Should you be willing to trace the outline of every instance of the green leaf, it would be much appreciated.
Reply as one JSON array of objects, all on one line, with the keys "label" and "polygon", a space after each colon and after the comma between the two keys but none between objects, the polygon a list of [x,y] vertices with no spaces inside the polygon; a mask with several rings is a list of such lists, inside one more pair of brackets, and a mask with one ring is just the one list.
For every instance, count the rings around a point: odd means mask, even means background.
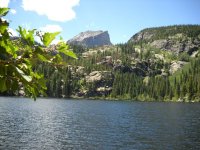
[{"label": "green leaf", "polygon": [[25,75],[25,74],[22,70],[17,67],[15,67],[16,70],[18,74],[19,75],[27,82],[31,82],[32,81],[32,77],[31,76]]},{"label": "green leaf", "polygon": [[69,50],[62,49],[58,51],[64,54],[73,58],[78,59],[76,55],[73,51]]},{"label": "green leaf", "polygon": [[25,37],[26,31],[24,30],[23,29],[20,25],[17,30],[20,34],[22,37],[23,39]]},{"label": "green leaf", "polygon": [[0,40],[0,58],[1,60],[5,60],[9,59],[9,56],[10,58],[8,51],[9,53],[10,48],[7,43],[8,42],[4,40]]},{"label": "green leaf", "polygon": [[6,72],[6,71],[5,67],[7,66],[3,65],[0,64],[0,77],[3,76],[5,76]]},{"label": "green leaf", "polygon": [[62,57],[58,54],[54,56],[53,59],[49,60],[52,62],[50,63],[63,64],[62,59]]},{"label": "green leaf", "polygon": [[61,42],[58,48],[59,52],[60,52],[66,55],[67,56],[69,56],[73,58],[77,59],[77,57],[75,53],[69,49],[69,45],[65,45],[67,44],[63,42]]},{"label": "green leaf", "polygon": [[[42,79],[45,77],[41,74],[35,72],[31,75],[35,77],[34,78],[38,79],[36,80]],[[40,83],[40,82],[39,81],[39,83]]]},{"label": "green leaf", "polygon": [[49,61],[44,55],[38,54],[37,55],[39,59],[40,60],[44,62],[48,62]]},{"label": "green leaf", "polygon": [[[13,79],[10,79],[4,78],[4,81],[2,82],[5,82],[4,89],[6,85],[6,89],[2,92],[6,91],[10,91],[9,90],[13,92],[14,92],[19,89],[19,85],[17,80]],[[3,84],[0,83],[2,87]]]},{"label": "green leaf", "polygon": [[35,49],[35,53],[43,54],[44,52],[43,48],[40,46],[36,46]]},{"label": "green leaf", "polygon": [[17,47],[13,45],[9,40],[7,43],[7,47],[6,48],[8,53],[12,55],[13,58],[17,58],[17,53],[16,53],[18,49]]},{"label": "green leaf", "polygon": [[7,29],[9,25],[10,24],[6,21],[2,21],[0,18],[0,33],[3,34]]},{"label": "green leaf", "polygon": [[0,92],[5,92],[7,90],[6,83],[6,79],[5,78],[1,78],[0,76]]},{"label": "green leaf", "polygon": [[9,12],[9,8],[0,8],[0,17],[4,16]]},{"label": "green leaf", "polygon": [[35,43],[34,38],[34,34],[36,29],[31,30],[27,31],[27,30],[19,26],[19,29],[17,30],[21,36],[30,46],[34,45],[34,41]]},{"label": "green leaf", "polygon": [[63,41],[63,37],[60,36],[60,41]]},{"label": "green leaf", "polygon": [[55,38],[59,33],[60,35],[60,32],[50,33],[49,32],[45,33],[42,37],[42,41],[43,43],[46,47],[50,45],[51,43]]},{"label": "green leaf", "polygon": [[67,55],[73,58],[78,59],[75,53],[74,52],[69,50],[69,51],[66,52]]}]

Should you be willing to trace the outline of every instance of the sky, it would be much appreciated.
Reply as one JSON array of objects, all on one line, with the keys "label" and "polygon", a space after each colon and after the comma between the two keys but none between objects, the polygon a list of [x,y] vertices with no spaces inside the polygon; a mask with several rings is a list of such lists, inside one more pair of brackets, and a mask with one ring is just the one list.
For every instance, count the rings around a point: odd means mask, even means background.
[{"label": "sky", "polygon": [[81,32],[89,30],[95,31],[98,30],[108,31],[110,36],[111,42],[114,44],[127,42],[134,34],[145,28],[184,24],[200,24],[200,0],[0,0],[0,7],[9,7],[11,12],[4,18],[10,22],[10,31],[15,35],[17,35],[16,30],[19,25],[27,29],[37,29],[46,32],[62,31],[60,35],[66,41],[70,39]]}]

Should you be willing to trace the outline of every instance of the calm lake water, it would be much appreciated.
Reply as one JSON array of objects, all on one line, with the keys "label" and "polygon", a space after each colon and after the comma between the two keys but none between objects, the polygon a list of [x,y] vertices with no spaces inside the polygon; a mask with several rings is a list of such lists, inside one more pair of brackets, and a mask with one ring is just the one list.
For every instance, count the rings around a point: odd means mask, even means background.
[{"label": "calm lake water", "polygon": [[200,149],[200,104],[176,103],[159,103],[153,102],[149,103],[143,102],[104,101],[78,100],[39,99],[35,102],[29,99],[21,98],[10,98],[0,97],[0,149],[11,150],[19,149],[24,150],[37,149],[35,150],[68,149],[82,149],[101,150],[124,149],[128,150],[137,149],[145,149],[176,150]]}]

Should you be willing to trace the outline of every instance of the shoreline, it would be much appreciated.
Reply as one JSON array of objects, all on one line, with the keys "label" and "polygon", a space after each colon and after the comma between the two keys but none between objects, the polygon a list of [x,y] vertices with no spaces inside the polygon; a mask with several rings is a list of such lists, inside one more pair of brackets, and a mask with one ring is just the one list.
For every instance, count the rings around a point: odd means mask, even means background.
[{"label": "shoreline", "polygon": [[[137,99],[131,99],[115,98],[110,98],[106,97],[108,98],[98,97],[80,97],[74,96],[66,98],[65,97],[61,98],[63,97],[43,97],[39,96],[41,97],[37,97],[35,101],[39,100],[37,99],[43,99],[41,98],[48,99],[52,99],[69,100],[84,100],[99,101],[97,100],[104,101],[116,101],[133,102],[159,102],[164,103],[162,102],[167,103],[199,103],[200,101],[200,100],[190,100],[192,101],[185,100],[187,101],[181,100],[175,100],[177,101],[173,100],[146,100],[148,99],[144,100],[139,99],[135,100]],[[35,100],[34,99],[30,97],[20,96],[10,96],[0,95],[0,98],[7,98],[5,97],[14,98],[24,98],[31,99]]]}]

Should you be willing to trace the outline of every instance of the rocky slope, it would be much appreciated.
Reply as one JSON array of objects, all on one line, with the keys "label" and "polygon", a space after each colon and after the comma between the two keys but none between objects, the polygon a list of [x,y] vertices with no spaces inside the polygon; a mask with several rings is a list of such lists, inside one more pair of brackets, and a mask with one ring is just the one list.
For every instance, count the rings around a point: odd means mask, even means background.
[{"label": "rocky slope", "polygon": [[176,53],[186,52],[191,55],[194,51],[198,50],[198,49],[200,46],[200,26],[196,25],[190,25],[186,26],[182,25],[183,26],[170,26],[166,27],[148,28],[143,30],[133,36],[129,41],[129,42],[138,43],[144,43],[155,48],[157,48],[163,50],[172,51]]},{"label": "rocky slope", "polygon": [[112,45],[111,41],[110,43],[110,38],[108,32],[109,31],[85,31],[87,32],[82,32],[73,38],[66,42],[69,44],[78,45],[79,45],[89,48],[101,46],[108,45]]},{"label": "rocky slope", "polygon": [[[73,93],[77,97],[93,97],[100,96],[106,97],[112,95],[116,89],[116,85],[120,84],[117,91],[122,94],[124,89],[129,89],[138,85],[145,86],[143,85],[148,85],[149,82],[157,82],[153,79],[159,77],[168,79],[169,78],[174,78],[177,72],[186,66],[189,66],[192,60],[200,56],[200,26],[171,26],[169,27],[164,27],[145,29],[134,35],[126,44],[122,44],[111,46],[100,46],[102,47],[91,48],[79,53],[80,59],[78,65],[84,70],[81,74],[78,68],[73,74],[76,76],[79,74],[80,79],[77,79],[82,82],[81,88]],[[135,74],[134,78],[140,77],[134,86],[134,82],[129,88],[125,85],[132,82],[126,81],[126,76],[129,77]],[[171,87],[172,86],[174,88],[172,83]],[[122,77],[123,79],[119,78]]]}]

